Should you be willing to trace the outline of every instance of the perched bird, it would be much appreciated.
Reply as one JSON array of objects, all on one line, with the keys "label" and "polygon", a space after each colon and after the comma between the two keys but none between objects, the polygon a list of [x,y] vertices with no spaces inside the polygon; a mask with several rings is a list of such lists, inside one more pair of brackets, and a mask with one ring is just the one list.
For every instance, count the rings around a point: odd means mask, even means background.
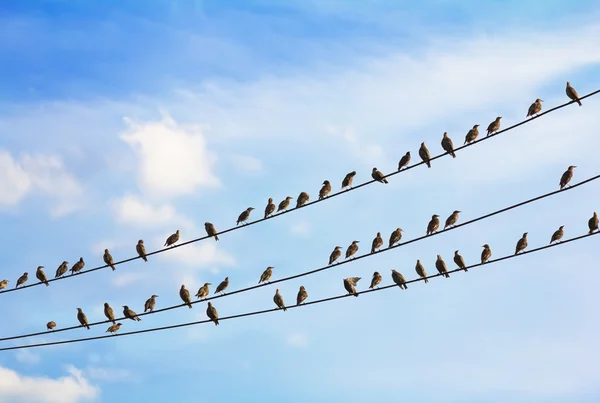
[{"label": "perched bird", "polygon": [[447,269],[446,265],[441,256],[438,253],[437,258],[435,265],[437,270],[439,274],[441,274],[447,278],[449,278],[450,277],[447,271]]},{"label": "perched bird", "polygon": [[418,275],[422,278],[423,278],[425,283],[428,283],[427,274],[424,267],[421,263],[418,259],[415,268],[416,271]]},{"label": "perched bird", "polygon": [[197,299],[202,298],[206,298],[209,294],[209,286],[213,283],[206,283],[201,287],[200,287],[196,295]]},{"label": "perched bird", "polygon": [[439,221],[439,216],[440,215],[434,214],[428,224],[427,228],[426,235],[430,235],[437,231],[439,227],[440,222]]},{"label": "perched bird", "polygon": [[124,310],[123,311],[124,317],[135,321],[141,321],[141,320],[134,311],[130,309],[126,304],[124,307],[123,305]]},{"label": "perched bird", "polygon": [[345,290],[350,294],[352,294],[356,297],[360,296],[359,295],[356,291],[355,287],[358,282],[361,278],[362,277],[350,277],[344,279],[343,282]]},{"label": "perched bird", "polygon": [[396,243],[400,241],[402,237],[402,228],[398,228],[392,232],[389,239],[389,247],[391,247]]},{"label": "perched bird", "polygon": [[156,303],[155,298],[159,297],[157,295],[153,295],[145,302],[144,309],[144,313],[148,311],[152,313]]},{"label": "perched bird", "polygon": [[352,187],[352,183],[355,175],[356,175],[356,171],[352,171],[345,176],[342,182],[342,184],[341,188],[344,189],[350,187]]},{"label": "perched bird", "polygon": [[179,293],[180,297],[185,304],[187,304],[190,309],[192,309],[192,307],[190,295],[189,291],[186,289],[185,285],[182,285]]},{"label": "perched bird", "polygon": [[517,242],[515,250],[515,255],[524,250],[527,246],[527,236],[528,232],[524,233],[521,239]]},{"label": "perched bird", "polygon": [[146,250],[144,245],[144,241],[140,239],[137,244],[136,246],[136,250],[139,256],[146,262],[148,261],[146,255]]},{"label": "perched bird", "polygon": [[425,142],[422,142],[418,153],[421,158],[429,168],[431,167],[430,159],[430,155],[428,150],[424,143]]},{"label": "perched bird", "polygon": [[225,289],[227,288],[229,284],[229,280],[227,276],[217,287],[214,294],[221,293],[219,292],[224,293]]},{"label": "perched bird", "polygon": [[113,310],[108,303],[105,302],[104,305],[104,314],[108,319],[108,320],[113,322],[113,324],[117,324],[116,323]]},{"label": "perched bird", "polygon": [[531,104],[528,110],[527,116],[525,117],[533,116],[537,114],[541,111],[542,107],[542,104],[540,104],[544,101],[538,98],[535,102]]},{"label": "perched bird", "polygon": [[373,275],[369,289],[372,289],[381,283],[382,279],[382,277],[380,273],[376,271],[373,274]]},{"label": "perched bird", "polygon": [[597,212],[594,212],[593,216],[589,220],[588,222],[589,234],[591,234],[596,230],[598,230],[599,222],[599,220]]},{"label": "perched bird", "polygon": [[42,268],[44,268],[44,266],[38,266],[37,270],[36,271],[36,277],[39,281],[43,283],[47,286],[49,286],[49,281],[48,283],[47,278]]},{"label": "perched bird", "polygon": [[554,232],[551,238],[550,244],[552,244],[554,242],[558,241],[562,238],[564,234],[564,229],[563,231],[564,226],[560,226],[559,229]]},{"label": "perched bird", "polygon": [[74,264],[70,270],[72,274],[72,275],[78,273],[82,270],[85,265],[85,263],[82,257],[80,257],[79,261],[78,261]]},{"label": "perched bird", "polygon": [[569,166],[567,170],[568,171],[565,171],[561,177],[559,185],[561,190],[570,182],[573,176],[573,171],[576,166]]},{"label": "perched bird", "polygon": [[115,334],[120,328],[122,324],[121,323],[117,323],[107,327],[109,328],[105,331],[108,333],[110,333]]},{"label": "perched bird", "polygon": [[26,283],[28,279],[28,272],[25,272],[23,275],[18,278],[15,288],[19,288],[17,287],[19,286]]},{"label": "perched bird", "polygon": [[497,132],[500,128],[500,121],[502,117],[497,117],[494,121],[489,124],[487,128],[487,133],[486,137],[493,133]]},{"label": "perched bird", "polygon": [[579,98],[577,91],[571,86],[570,82],[567,81],[566,86],[566,93],[568,97],[572,100],[577,102],[579,106],[582,106],[582,104]]},{"label": "perched bird", "polygon": [[347,259],[352,256],[357,252],[359,247],[358,244],[361,241],[353,241],[351,245],[347,248],[345,255],[345,259]]},{"label": "perched bird", "polygon": [[323,199],[331,192],[332,188],[330,182],[327,180],[325,180],[319,192],[319,200]]},{"label": "perched bird", "polygon": [[297,296],[297,305],[300,305],[303,301],[307,299],[308,295],[308,294],[304,286],[300,286]]},{"label": "perched bird", "polygon": [[206,313],[210,320],[211,319],[215,324],[215,326],[219,325],[218,317],[218,313],[216,309],[212,304],[211,302],[208,302]]},{"label": "perched bird", "polygon": [[274,303],[276,304],[278,308],[283,309],[283,311],[284,311],[288,310],[286,309],[285,304],[283,298],[279,292],[279,289],[276,289],[276,292],[273,298]]},{"label": "perched bird", "polygon": [[329,261],[329,265],[333,264],[341,255],[341,247],[337,245],[330,255]]},{"label": "perched bird", "polygon": [[400,160],[398,164],[398,171],[399,171],[410,163],[411,157],[410,151],[408,151]]},{"label": "perched bird", "polygon": [[372,175],[371,175],[373,179],[382,183],[387,184],[388,182],[382,173],[375,167],[374,167],[372,171]]},{"label": "perched bird", "polygon": [[447,132],[444,132],[442,142],[441,140],[441,145],[444,151],[445,151],[449,154],[454,158],[456,157],[453,146],[453,142],[452,141],[448,136]]},{"label": "perched bird", "polygon": [[268,282],[272,275],[272,269],[275,268],[270,266],[265,269],[265,270],[261,275],[258,284],[265,282]]},{"label": "perched bird", "polygon": [[474,125],[472,129],[469,130],[465,137],[465,141],[464,144],[469,144],[477,139],[477,138],[479,134],[478,127],[480,126],[477,124],[475,125]]},{"label": "perched bird", "polygon": [[269,198],[266,206],[264,212],[264,217],[265,219],[268,217],[275,211],[276,207],[274,203],[272,198]]},{"label": "perched bird", "polygon": [[456,210],[446,219],[444,229],[444,231],[447,227],[454,226],[458,220],[459,216],[459,214],[461,211]]},{"label": "perched bird", "polygon": [[47,323],[46,326],[48,330],[52,330],[56,327],[56,323],[53,321],[51,321]]},{"label": "perched bird", "polygon": [[240,223],[244,224],[244,223],[249,217],[252,210],[254,210],[254,208],[253,207],[249,207],[240,214],[237,220],[236,225],[236,226]]},{"label": "perched bird", "polygon": [[393,269],[392,270],[392,279],[396,285],[397,284],[401,289],[407,289],[406,281],[403,275],[399,272]]},{"label": "perched bird", "polygon": [[453,259],[455,263],[458,267],[462,269],[466,272],[468,271],[465,264],[463,257],[460,255],[458,250],[457,249],[454,253],[454,257]]},{"label": "perched bird", "polygon": [[0,281],[0,289],[5,289],[9,282],[9,280],[3,279],[5,280]]},{"label": "perched bird", "polygon": [[76,308],[78,312],[77,314],[77,318],[81,325],[81,326],[85,326],[88,330],[90,330],[90,326],[88,325],[88,321],[86,316],[84,312],[83,312],[81,308]]},{"label": "perched bird", "polygon": [[219,240],[216,229],[215,228],[213,224],[209,222],[205,222],[205,230],[208,236],[210,237],[214,237],[215,241],[217,241]]},{"label": "perched bird", "polygon": [[68,270],[68,263],[67,261],[63,261],[56,271],[55,278],[58,278],[64,275]]},{"label": "perched bird", "polygon": [[178,230],[176,230],[176,232],[168,237],[164,245],[164,246],[168,247],[175,244],[179,239],[180,235],[180,231]]},{"label": "perched bird", "polygon": [[277,212],[282,211],[286,211],[290,203],[290,202],[293,198],[289,196],[287,198],[282,201],[279,204]]},{"label": "perched bird", "polygon": [[108,249],[105,249],[105,251],[103,257],[104,262],[114,271],[116,270],[114,266],[114,262],[112,257]]},{"label": "perched bird", "polygon": [[310,196],[305,192],[301,192],[298,197],[297,200],[296,208],[298,208],[302,206],[308,202],[310,198]]},{"label": "perched bird", "polygon": [[487,262],[491,256],[492,254],[490,247],[488,244],[484,244],[483,247],[484,248],[481,254],[481,262],[482,264]]},{"label": "perched bird", "polygon": [[372,242],[372,246],[371,253],[373,253],[380,248],[383,244],[383,240],[379,231],[376,236],[373,240]]}]

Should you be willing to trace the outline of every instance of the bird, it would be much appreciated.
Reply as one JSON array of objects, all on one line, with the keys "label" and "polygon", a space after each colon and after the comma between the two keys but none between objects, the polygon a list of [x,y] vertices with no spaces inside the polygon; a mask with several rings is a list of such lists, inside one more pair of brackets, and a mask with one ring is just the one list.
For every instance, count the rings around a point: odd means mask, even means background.
[{"label": "bird", "polygon": [[124,310],[123,311],[124,317],[135,321],[141,321],[141,320],[134,311],[130,309],[126,304],[124,307],[123,305]]},{"label": "bird", "polygon": [[214,237],[215,241],[219,241],[219,240],[216,229],[215,228],[213,224],[209,222],[205,222],[205,230],[208,236],[210,237]]},{"label": "bird", "polygon": [[265,270],[261,275],[258,284],[266,282],[271,278],[272,274],[272,269],[275,268],[270,266],[265,269]]},{"label": "bird", "polygon": [[200,287],[196,295],[195,295],[198,299],[201,298],[206,298],[209,294],[209,286],[213,284],[211,283],[206,283],[201,287]]},{"label": "bird", "polygon": [[517,242],[515,249],[515,255],[524,250],[527,246],[527,236],[528,232],[524,233],[521,239]]},{"label": "bird", "polygon": [[25,272],[23,275],[18,278],[15,288],[19,288],[17,287],[21,285],[26,283],[24,282],[27,282],[28,278],[28,272]]},{"label": "bird", "polygon": [[487,129],[487,133],[486,137],[493,133],[497,132],[500,128],[500,121],[502,117],[499,116],[492,122],[488,125]]},{"label": "bird", "polygon": [[542,104],[540,104],[544,101],[538,98],[535,102],[531,104],[528,110],[526,117],[532,116],[532,117],[540,112],[542,108]]},{"label": "bird", "polygon": [[290,202],[293,198],[291,196],[287,196],[284,200],[280,202],[278,207],[277,212],[282,211],[286,211],[290,203]]},{"label": "bird", "polygon": [[107,328],[106,332],[109,333],[115,334],[120,328],[122,324],[121,323],[117,323],[112,325]]},{"label": "bird", "polygon": [[148,311],[152,313],[156,303],[155,298],[159,297],[157,295],[153,295],[145,302],[144,309],[144,313]]},{"label": "bird", "polygon": [[426,235],[430,235],[437,231],[439,227],[439,215],[435,214],[434,214],[428,224],[427,228]]},{"label": "bird", "polygon": [[190,309],[192,309],[192,307],[190,295],[189,291],[186,289],[185,285],[182,285],[179,293],[180,297],[185,304],[187,304]]},{"label": "bird", "polygon": [[483,264],[487,262],[491,256],[492,254],[490,247],[488,244],[484,244],[483,247],[484,248],[481,254],[481,263]]},{"label": "bird", "polygon": [[457,221],[458,221],[459,213],[461,213],[461,211],[456,210],[446,219],[444,229],[444,231],[447,227],[454,226]]},{"label": "bird", "polygon": [[166,247],[168,247],[175,244],[179,239],[180,235],[180,231],[178,230],[176,230],[176,232],[168,237],[164,245]]},{"label": "bird", "polygon": [[573,171],[576,166],[569,166],[567,170],[565,171],[561,177],[559,185],[561,190],[570,182],[573,176]]},{"label": "bird", "polygon": [[422,278],[423,278],[425,283],[428,283],[427,274],[424,267],[421,263],[418,259],[415,268],[416,271],[418,275]]},{"label": "bird", "polygon": [[3,279],[5,280],[0,281],[0,289],[5,289],[9,282],[9,280]]},{"label": "bird", "polygon": [[72,274],[73,275],[80,272],[83,268],[85,265],[85,263],[82,257],[80,257],[79,261],[78,261],[74,264],[70,270]]},{"label": "bird", "polygon": [[336,246],[334,250],[331,252],[329,260],[329,265],[333,264],[341,255],[341,246]]},{"label": "bird", "polygon": [[308,295],[308,294],[304,286],[300,286],[297,296],[297,305],[300,305],[303,301],[307,299]]},{"label": "bird", "polygon": [[352,243],[347,249],[345,255],[345,259],[347,259],[352,256],[357,252],[359,247],[358,244],[361,241],[356,241],[356,240],[352,242]]},{"label": "bird", "polygon": [[567,81],[566,86],[566,93],[568,97],[572,100],[577,102],[579,106],[582,106],[582,104],[579,98],[577,91],[571,86],[570,82]]},{"label": "bird", "polygon": [[444,151],[445,151],[449,154],[454,158],[456,157],[453,146],[453,143],[450,137],[449,138],[447,132],[444,132],[442,142],[441,140],[441,145]]},{"label": "bird", "polygon": [[319,192],[319,200],[324,199],[330,193],[332,188],[330,182],[327,180],[325,180]]},{"label": "bird", "polygon": [[376,236],[373,240],[372,242],[372,246],[371,253],[373,253],[380,248],[383,244],[383,240],[379,231]]},{"label": "bird", "polygon": [[390,248],[396,243],[400,241],[402,237],[402,228],[398,228],[392,232],[389,239],[389,246]]},{"label": "bird", "polygon": [[283,311],[286,311],[287,309],[285,306],[285,304],[283,298],[279,292],[279,289],[276,289],[276,292],[273,298],[274,303],[276,304],[278,308],[283,309]]},{"label": "bird", "polygon": [[56,327],[56,323],[53,321],[49,321],[46,325],[46,326],[48,330],[52,330]]},{"label": "bird", "polygon": [[446,265],[441,256],[438,253],[436,263],[435,262],[436,270],[437,268],[439,274],[441,274],[447,278],[449,278],[450,277],[447,271],[447,269]]},{"label": "bird", "polygon": [[392,270],[392,279],[396,285],[397,284],[400,288],[401,289],[407,289],[406,281],[403,275],[399,272],[393,269]]},{"label": "bird", "polygon": [[146,250],[144,245],[144,241],[140,239],[137,244],[136,246],[136,250],[139,256],[146,262],[148,261],[146,255]]},{"label": "bird", "polygon": [[594,212],[592,218],[590,218],[588,222],[589,234],[591,234],[596,230],[598,230],[599,222],[599,220],[597,212]]},{"label": "bird", "polygon": [[341,188],[344,189],[350,187],[351,189],[354,176],[356,175],[356,171],[352,171],[345,176],[342,182],[342,184]]},{"label": "bird", "polygon": [[454,257],[453,259],[455,263],[458,267],[462,269],[466,272],[468,271],[465,264],[463,257],[460,255],[458,250],[457,249],[454,253]]},{"label": "bird", "polygon": [[382,279],[382,277],[380,273],[376,271],[373,274],[373,275],[369,289],[372,289],[381,283]]},{"label": "bird", "polygon": [[477,139],[477,138],[479,134],[478,127],[480,126],[477,124],[475,125],[474,125],[472,129],[469,130],[465,137],[465,141],[464,144],[469,144]]},{"label": "bird", "polygon": [[81,308],[76,308],[78,312],[77,314],[77,318],[81,325],[81,326],[85,326],[88,330],[90,330],[90,326],[89,326],[87,318],[85,314],[82,310]]},{"label": "bird", "polygon": [[372,169],[372,173],[371,175],[373,179],[377,181],[382,183],[387,184],[388,182],[383,174],[375,167]]},{"label": "bird", "polygon": [[408,165],[411,159],[411,155],[409,150],[400,160],[398,164],[398,171],[399,171],[403,168]]},{"label": "bird", "polygon": [[39,281],[43,283],[47,286],[49,286],[49,281],[48,283],[47,278],[42,268],[44,268],[44,266],[38,266],[37,270],[36,271],[36,277]]},{"label": "bird", "polygon": [[208,302],[208,304],[206,312],[207,316],[215,323],[215,327],[219,325],[218,317],[218,313],[216,309],[212,304],[211,302]]},{"label": "bird", "polygon": [[113,324],[117,324],[116,323],[113,310],[108,303],[105,302],[104,305],[104,314],[108,319],[108,320],[113,322]]},{"label": "bird", "polygon": [[269,198],[266,206],[264,212],[264,219],[268,218],[271,214],[275,211],[276,207],[274,203],[272,198]]},{"label": "bird", "polygon": [[105,249],[105,251],[103,257],[104,262],[114,271],[116,270],[114,266],[114,262],[112,257],[108,249]]},{"label": "bird", "polygon": [[554,232],[551,238],[550,244],[552,244],[554,242],[558,241],[562,238],[564,234],[564,229],[563,231],[564,225],[563,225],[559,227],[559,229]]},{"label": "bird", "polygon": [[252,210],[254,210],[254,208],[253,207],[249,207],[240,214],[237,220],[236,225],[236,226],[241,223],[244,224],[245,222],[249,217]]},{"label": "bird", "polygon": [[361,278],[362,277],[350,277],[344,279],[343,282],[345,290],[350,294],[355,295],[353,296],[358,297],[359,295],[356,291],[355,287],[358,282]]},{"label": "bird", "polygon": [[55,278],[58,278],[64,275],[68,270],[68,263],[67,261],[63,261],[56,271]]},{"label": "bird", "polygon": [[297,200],[296,208],[298,208],[302,206],[308,202],[310,198],[310,196],[305,192],[301,192],[298,197]]},{"label": "bird", "polygon": [[227,276],[217,287],[215,291],[215,295],[216,294],[220,292],[224,293],[225,289],[227,288],[229,284],[229,280]]},{"label": "bird", "polygon": [[429,151],[428,150],[424,142],[422,142],[418,153],[421,158],[429,168],[431,168],[430,157]]}]

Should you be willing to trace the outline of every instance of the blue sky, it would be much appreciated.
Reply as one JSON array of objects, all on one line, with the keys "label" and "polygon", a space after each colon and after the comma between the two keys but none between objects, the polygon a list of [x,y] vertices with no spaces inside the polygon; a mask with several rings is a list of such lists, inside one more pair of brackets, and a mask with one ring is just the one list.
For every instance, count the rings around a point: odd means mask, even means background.
[{"label": "blue sky", "polygon": [[[0,219],[2,244],[0,276],[14,283],[25,270],[32,275],[40,264],[51,276],[64,259],[72,264],[82,255],[88,267],[100,265],[107,246],[116,260],[133,256],[137,240],[143,238],[149,251],[156,249],[178,228],[184,241],[203,235],[206,220],[225,230],[250,205],[260,217],[269,196],[279,200],[306,191],[315,199],[323,179],[329,179],[337,190],[345,173],[356,169],[358,183],[368,179],[373,165],[388,174],[408,149],[415,159],[422,140],[435,155],[445,130],[458,146],[473,123],[485,127],[498,115],[506,127],[523,119],[532,100],[542,97],[546,109],[567,101],[563,88],[569,80],[582,95],[600,88],[600,10],[595,2],[534,1],[420,1],[402,5],[394,1],[117,1],[0,1]],[[600,400],[597,311],[595,238],[416,285],[401,293],[395,289],[289,311],[152,334],[61,346],[0,353],[0,402],[179,401],[201,394],[210,401],[331,401],[362,402],[401,397],[416,402],[594,402]],[[360,239],[363,253],[379,230],[386,237],[400,225],[406,240],[423,235],[432,213],[445,217],[458,208],[464,221],[555,189],[566,166],[577,165],[574,182],[598,174],[597,159],[600,97],[591,97],[581,107],[571,106],[465,151],[391,178],[387,186],[376,184],[289,215],[187,247],[105,271],[0,296],[3,316],[0,337],[43,330],[49,319],[64,327],[76,324],[76,307],[82,307],[91,321],[103,320],[102,305],[107,300],[115,309],[126,304],[140,313],[148,296],[158,294],[157,308],[176,304],[181,283],[194,293],[205,282],[216,284],[229,275],[231,290],[255,284],[265,267],[274,266],[274,279],[323,266],[333,247]],[[453,251],[459,249],[469,265],[476,262],[484,243],[490,244],[495,257],[510,254],[522,233],[528,231],[530,248],[545,245],[558,226],[565,225],[566,237],[583,234],[593,211],[598,211],[598,185],[594,183],[460,229],[309,277],[214,301],[221,316],[272,307],[276,286],[290,305],[302,284],[312,300],[343,293],[342,278],[360,275],[359,290],[368,287],[373,270],[381,271],[388,285],[392,267],[412,279],[417,258],[432,274],[437,253],[450,265]],[[204,303],[143,318],[142,323],[123,322],[122,332],[206,318]],[[104,334],[103,326],[1,344],[5,346]]]}]

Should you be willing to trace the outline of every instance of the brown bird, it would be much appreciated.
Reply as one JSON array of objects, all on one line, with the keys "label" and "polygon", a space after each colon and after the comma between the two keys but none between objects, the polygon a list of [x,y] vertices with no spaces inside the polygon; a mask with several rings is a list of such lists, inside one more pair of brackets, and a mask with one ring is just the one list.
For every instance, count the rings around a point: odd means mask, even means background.
[{"label": "brown bird", "polygon": [[564,226],[560,226],[559,229],[554,232],[551,238],[550,244],[552,244],[554,242],[558,241],[562,238],[564,234],[564,229],[563,231]]},{"label": "brown bird", "polygon": [[141,320],[134,311],[130,309],[126,304],[124,307],[123,305],[124,310],[123,311],[124,317],[135,321],[141,321]]},{"label": "brown bird", "polygon": [[277,212],[282,211],[286,211],[290,203],[290,202],[293,198],[289,196],[287,198],[282,201],[279,204]]},{"label": "brown bird", "polygon": [[185,285],[182,285],[179,293],[180,297],[185,304],[187,304],[190,309],[192,309],[192,307],[190,295],[189,291],[185,288]]},{"label": "brown bird", "polygon": [[264,213],[264,218],[266,219],[268,217],[275,211],[276,207],[274,203],[272,198],[268,198],[268,203],[265,208]]},{"label": "brown bird", "polygon": [[527,240],[527,236],[528,232],[524,233],[521,239],[517,242],[515,250],[515,255],[524,250],[527,246],[528,245]]},{"label": "brown bird", "polygon": [[402,237],[402,228],[398,228],[392,232],[389,239],[389,247],[391,247],[396,243],[400,241]]},{"label": "brown bird", "polygon": [[206,298],[209,294],[209,286],[212,284],[210,283],[206,283],[201,287],[200,287],[196,295],[197,299],[202,298]]},{"label": "brown bird", "polygon": [[104,314],[108,319],[108,320],[113,322],[113,324],[117,324],[116,323],[113,310],[108,303],[105,302],[104,305]]},{"label": "brown bird", "polygon": [[15,288],[19,288],[17,287],[19,286],[26,283],[28,279],[28,272],[25,272],[23,275],[18,278]]},{"label": "brown bird", "polygon": [[236,225],[236,226],[241,223],[244,224],[246,220],[248,220],[249,217],[252,210],[254,210],[254,208],[253,207],[249,207],[240,214],[237,220]]},{"label": "brown bird", "polygon": [[567,81],[566,86],[566,93],[568,97],[572,100],[577,102],[579,106],[582,106],[582,104],[579,98],[577,91],[571,86],[570,82]]},{"label": "brown bird", "polygon": [[599,220],[597,212],[594,212],[593,216],[589,220],[588,222],[589,234],[591,234],[596,230],[598,230],[599,224]]},{"label": "brown bird", "polygon": [[573,176],[573,171],[576,166],[569,166],[567,170],[568,171],[565,171],[561,177],[559,185],[561,190],[570,182]]},{"label": "brown bird", "polygon": [[466,272],[468,271],[465,264],[463,257],[460,255],[458,250],[457,249],[454,253],[454,257],[453,259],[455,263],[458,267],[462,269]]},{"label": "brown bird", "polygon": [[500,128],[500,121],[502,117],[497,117],[494,121],[489,124],[487,128],[487,133],[486,137],[493,133],[497,132]]},{"label": "brown bird", "polygon": [[47,286],[49,286],[49,282],[48,282],[45,274],[42,268],[44,268],[44,266],[38,266],[37,270],[36,271],[36,277],[39,281],[43,283]]},{"label": "brown bird", "polygon": [[358,244],[361,241],[353,241],[351,245],[347,248],[345,255],[345,259],[347,259],[352,256],[357,252],[359,247]]},{"label": "brown bird", "polygon": [[9,282],[9,280],[3,279],[5,280],[0,281],[0,289],[5,289]]},{"label": "brown bird", "polygon": [[439,274],[441,274],[447,278],[449,278],[450,277],[447,271],[447,269],[446,265],[441,256],[438,253],[436,263],[435,262],[436,270],[437,268]]},{"label": "brown bird", "polygon": [[538,98],[535,102],[531,104],[528,110],[527,116],[526,117],[537,115],[541,110],[542,108],[542,104],[540,104],[544,101]]},{"label": "brown bird", "polygon": [[439,227],[440,222],[439,221],[439,216],[440,215],[434,214],[428,224],[427,228],[426,235],[430,235],[437,231]]},{"label": "brown bird", "polygon": [[105,249],[105,251],[103,257],[104,262],[114,271],[116,270],[114,266],[114,262],[112,257],[108,249]]},{"label": "brown bird", "polygon": [[430,155],[428,150],[424,143],[425,142],[422,142],[418,153],[421,158],[429,168],[431,167],[430,159]]},{"label": "brown bird", "polygon": [[396,285],[397,284],[400,288],[401,289],[407,289],[406,281],[403,275],[399,272],[393,269],[392,270],[392,279]]},{"label": "brown bird", "polygon": [[427,274],[424,267],[418,259],[415,268],[416,271],[419,276],[424,279],[425,283],[428,283]]},{"label": "brown bird", "polygon": [[308,294],[304,286],[300,286],[297,296],[297,305],[300,305],[303,301],[307,299],[308,295]]},{"label": "brown bird", "polygon": [[330,182],[327,180],[325,180],[319,192],[319,200],[323,199],[331,192],[332,188]]},{"label": "brown bird", "polygon": [[110,333],[115,334],[120,328],[122,324],[121,323],[117,323],[107,327],[109,328],[105,331],[108,333]]},{"label": "brown bird", "polygon": [[51,330],[55,328],[56,327],[56,323],[53,321],[51,321],[46,324],[47,330]]},{"label": "brown bird", "polygon": [[146,262],[148,261],[146,255],[146,250],[144,245],[144,241],[140,239],[137,244],[136,246],[136,250],[139,256]]},{"label": "brown bird", "polygon": [[74,264],[70,270],[72,274],[73,275],[80,272],[83,268],[85,265],[85,263],[82,257],[80,257],[79,261],[78,261]]},{"label": "brown bird", "polygon": [[215,228],[213,224],[209,222],[205,222],[205,230],[208,236],[210,237],[214,237],[215,241],[217,241],[219,240],[216,229]]},{"label": "brown bird", "polygon": [[380,284],[382,280],[382,277],[380,273],[376,271],[373,274],[373,275],[369,289],[372,289]]},{"label": "brown bird", "polygon": [[352,187],[352,183],[355,175],[356,175],[356,171],[352,171],[345,176],[342,182],[342,184],[341,188],[344,189],[350,187]]},{"label": "brown bird", "polygon": [[297,200],[296,208],[298,208],[302,206],[308,202],[310,198],[310,196],[305,192],[301,192],[298,197]]},{"label": "brown bird", "polygon": [[64,275],[68,270],[68,263],[67,261],[63,261],[56,271],[55,278],[58,278]]},{"label": "brown bird", "polygon": [[488,244],[484,244],[483,247],[484,248],[481,254],[481,262],[482,264],[487,262],[491,256],[492,254],[490,246]]},{"label": "brown bird", "polygon": [[287,309],[285,306],[285,304],[283,298],[279,292],[279,289],[276,289],[276,292],[273,298],[274,303],[276,304],[278,308],[283,309],[283,311],[286,311]]},{"label": "brown bird", "polygon": [[85,326],[88,330],[90,330],[90,326],[88,325],[88,321],[86,316],[82,310],[81,308],[76,308],[78,312],[77,314],[77,318],[81,325],[81,326]]},{"label": "brown bird", "polygon": [[275,268],[270,266],[265,269],[265,270],[261,275],[258,284],[266,282],[271,278],[272,274],[272,269]]},{"label": "brown bird", "polygon": [[399,171],[403,168],[408,165],[411,159],[411,155],[409,150],[400,160],[398,164],[398,171]]},{"label": "brown bird", "polygon": [[453,146],[453,144],[452,140],[448,137],[447,132],[444,132],[442,142],[441,140],[441,145],[444,150],[454,158],[456,157]]},{"label": "brown bird", "polygon": [[329,265],[333,264],[341,255],[341,247],[337,245],[330,255],[329,261]]},{"label": "brown bird", "polygon": [[377,181],[382,183],[387,184],[388,182],[383,174],[375,167],[374,167],[372,171],[372,178]]},{"label": "brown bird", "polygon": [[156,303],[155,298],[159,297],[157,295],[153,295],[145,302],[144,309],[144,313],[148,311],[152,313]]},{"label": "brown bird", "polygon": [[459,214],[461,211],[456,210],[446,219],[445,223],[444,230],[448,227],[454,226],[458,220],[459,216]]},{"label": "brown bird", "polygon": [[478,127],[480,126],[477,124],[475,125],[474,125],[472,129],[469,130],[465,137],[465,141],[464,144],[469,144],[477,139],[477,138],[479,134]]},{"label": "brown bird", "polygon": [[344,279],[343,282],[345,290],[350,294],[355,295],[353,296],[358,297],[359,295],[356,291],[355,287],[358,282],[361,278],[362,277],[350,277]]},{"label": "brown bird", "polygon": [[215,291],[215,294],[220,293],[220,292],[224,294],[225,289],[228,287],[229,283],[229,280],[227,276],[217,287]]},{"label": "brown bird", "polygon": [[175,244],[179,239],[180,237],[180,231],[178,230],[176,230],[176,232],[168,237],[165,242],[164,246],[168,247]]},{"label": "brown bird", "polygon": [[218,313],[216,309],[212,304],[211,302],[208,302],[206,313],[210,320],[211,319],[215,324],[215,326],[219,325],[218,316],[219,318]]},{"label": "brown bird", "polygon": [[371,253],[373,253],[380,248],[383,244],[383,240],[380,232],[378,232],[376,237],[374,238],[372,242],[372,246]]}]

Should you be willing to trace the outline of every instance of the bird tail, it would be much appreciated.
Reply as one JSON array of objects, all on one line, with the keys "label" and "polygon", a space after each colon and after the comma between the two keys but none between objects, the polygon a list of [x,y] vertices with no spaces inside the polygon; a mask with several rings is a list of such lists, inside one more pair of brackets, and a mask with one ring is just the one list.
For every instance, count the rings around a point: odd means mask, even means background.
[{"label": "bird tail", "polygon": [[356,292],[355,291],[353,295],[356,297],[357,297],[360,295]]},{"label": "bird tail", "polygon": [[383,182],[386,184],[388,184],[388,181],[384,178],[383,177]]},{"label": "bird tail", "polygon": [[282,307],[283,311],[287,311],[287,308],[284,306]]},{"label": "bird tail", "polygon": [[115,271],[116,269],[114,265],[111,265],[112,270]]},{"label": "bird tail", "polygon": [[450,277],[448,273],[446,273],[444,274],[446,278],[449,278]]},{"label": "bird tail", "polygon": [[581,105],[582,107],[582,104],[578,98],[577,97],[576,101],[580,107]]},{"label": "bird tail", "polygon": [[44,281],[45,285],[48,286],[49,286],[49,285],[48,281]]},{"label": "bird tail", "polygon": [[431,168],[431,165],[429,161],[427,161],[427,164],[428,168]]},{"label": "bird tail", "polygon": [[86,327],[89,331],[91,329],[89,325],[87,324],[86,323]]},{"label": "bird tail", "polygon": [[451,152],[452,157],[455,158],[456,158],[456,156],[454,152]]},{"label": "bird tail", "polygon": [[191,308],[192,310],[192,306],[191,303],[187,302],[189,303],[187,304],[190,310]]},{"label": "bird tail", "polygon": [[[402,284],[404,285],[404,289],[407,289],[408,288],[406,284]],[[402,287],[401,286],[401,288],[402,288]]]},{"label": "bird tail", "polygon": [[218,319],[216,319],[214,320],[215,326],[219,325]]},{"label": "bird tail", "polygon": [[424,282],[427,283],[428,283],[428,279],[426,278],[424,278]]},{"label": "bird tail", "polygon": [[468,269],[465,267],[462,269],[466,272],[468,272]]},{"label": "bird tail", "polygon": [[142,257],[145,262],[147,262],[148,261],[146,257],[147,256],[144,256]]},{"label": "bird tail", "polygon": [[220,240],[219,239],[217,235],[216,234],[214,235],[215,241],[216,241]]},{"label": "bird tail", "polygon": [[141,321],[141,317],[140,319],[137,315],[135,318],[137,321]]}]

